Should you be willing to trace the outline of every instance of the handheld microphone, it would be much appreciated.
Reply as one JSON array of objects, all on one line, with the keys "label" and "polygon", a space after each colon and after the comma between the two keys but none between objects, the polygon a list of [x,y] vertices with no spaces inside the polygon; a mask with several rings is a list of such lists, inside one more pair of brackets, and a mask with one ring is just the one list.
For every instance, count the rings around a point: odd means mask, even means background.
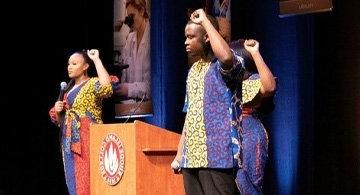
[{"label": "handheld microphone", "polygon": [[63,82],[60,83],[60,91],[58,99],[58,101],[63,101],[66,87],[67,87],[67,83],[63,81]]}]

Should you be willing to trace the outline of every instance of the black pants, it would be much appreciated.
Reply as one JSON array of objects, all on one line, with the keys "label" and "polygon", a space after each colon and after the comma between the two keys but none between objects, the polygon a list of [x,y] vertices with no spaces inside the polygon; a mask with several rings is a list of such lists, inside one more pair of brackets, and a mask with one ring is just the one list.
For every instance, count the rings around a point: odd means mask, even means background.
[{"label": "black pants", "polygon": [[184,182],[185,191],[186,195],[235,195],[239,194],[235,181],[235,169],[199,169],[193,168],[191,169],[182,169],[182,173]]}]

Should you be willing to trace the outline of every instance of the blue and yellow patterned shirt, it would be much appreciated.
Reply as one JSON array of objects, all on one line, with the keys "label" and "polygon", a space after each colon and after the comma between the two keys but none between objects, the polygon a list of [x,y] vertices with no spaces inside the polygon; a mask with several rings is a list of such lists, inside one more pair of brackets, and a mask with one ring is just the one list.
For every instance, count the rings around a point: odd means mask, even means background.
[{"label": "blue and yellow patterned shirt", "polygon": [[238,80],[242,81],[243,69],[243,59],[234,53],[236,59],[231,70],[224,71],[220,61],[216,60],[208,63],[201,60],[193,64],[188,74],[187,81],[185,106],[183,111],[187,112],[184,125],[185,137],[182,153],[181,167],[186,168],[228,168],[237,167],[239,163],[240,142],[239,133],[241,130],[241,85]]}]

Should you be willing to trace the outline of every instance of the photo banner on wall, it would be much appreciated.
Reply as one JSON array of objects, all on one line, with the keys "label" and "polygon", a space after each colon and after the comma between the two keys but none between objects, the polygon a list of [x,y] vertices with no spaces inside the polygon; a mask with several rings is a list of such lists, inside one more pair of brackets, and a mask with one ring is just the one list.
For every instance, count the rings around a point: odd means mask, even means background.
[{"label": "photo banner on wall", "polygon": [[[197,9],[203,8],[206,13],[207,14],[213,16],[218,21],[219,27],[219,32],[223,38],[224,38],[227,43],[230,43],[231,39],[231,9],[230,4],[231,6],[231,0],[186,0],[187,14],[189,20],[191,13]],[[199,56],[188,56],[188,64],[191,65],[199,59]]]},{"label": "photo banner on wall", "polygon": [[153,112],[151,92],[151,69],[150,46],[150,0],[114,0],[114,49],[114,65],[118,71],[118,75],[121,82],[120,87],[115,93],[115,110],[116,118],[121,118],[138,117],[151,116]]},{"label": "photo banner on wall", "polygon": [[279,4],[280,11],[279,16],[282,17],[291,16],[295,15],[312,13],[321,12],[332,11],[333,7],[332,2],[332,0],[279,0],[280,6]]}]

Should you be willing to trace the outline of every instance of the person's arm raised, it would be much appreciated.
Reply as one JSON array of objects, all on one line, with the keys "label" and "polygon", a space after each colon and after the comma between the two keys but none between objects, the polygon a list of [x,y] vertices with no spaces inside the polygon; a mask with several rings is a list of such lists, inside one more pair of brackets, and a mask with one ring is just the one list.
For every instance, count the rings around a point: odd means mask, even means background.
[{"label": "person's arm raised", "polygon": [[245,49],[250,52],[251,55],[254,61],[260,77],[261,85],[260,92],[263,97],[272,96],[276,89],[276,84],[275,79],[272,73],[264,61],[259,51],[259,42],[255,40],[251,39],[249,40],[245,40],[244,45]]},{"label": "person's arm raised", "polygon": [[100,84],[103,85],[111,84],[110,83],[110,77],[107,71],[103,65],[101,60],[99,57],[99,51],[96,49],[92,49],[87,51],[87,54],[91,60],[93,60],[96,69]]},{"label": "person's arm raised", "polygon": [[195,23],[199,24],[203,26],[207,34],[207,38],[210,42],[211,47],[214,54],[218,59],[224,66],[223,69],[227,70],[232,68],[233,66],[234,60],[234,56],[230,48],[226,42],[215,28],[211,23],[209,19],[206,16],[206,14],[203,9],[199,9],[195,11],[191,15],[190,19]]}]

